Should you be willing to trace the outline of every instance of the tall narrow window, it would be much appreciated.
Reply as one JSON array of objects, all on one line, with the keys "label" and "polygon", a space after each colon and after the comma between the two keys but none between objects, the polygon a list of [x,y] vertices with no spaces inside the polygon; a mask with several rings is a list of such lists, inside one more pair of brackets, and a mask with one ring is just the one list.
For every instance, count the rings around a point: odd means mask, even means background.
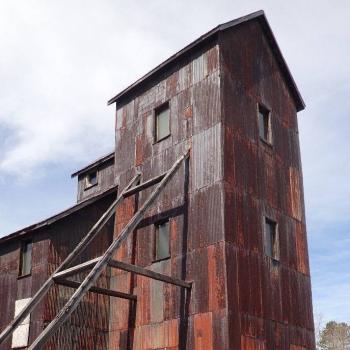
[{"label": "tall narrow window", "polygon": [[93,171],[88,174],[87,173],[86,180],[85,188],[88,188],[97,185],[98,181],[97,175],[97,171]]},{"label": "tall narrow window", "polygon": [[169,103],[166,103],[156,109],[155,112],[155,141],[157,142],[165,138],[170,135],[170,112]]},{"label": "tall narrow window", "polygon": [[264,141],[270,144],[272,143],[271,123],[270,116],[270,111],[265,107],[259,104],[258,109],[258,115],[259,133],[259,137]]},{"label": "tall narrow window", "polygon": [[276,260],[280,259],[279,258],[278,234],[277,231],[277,223],[267,218],[265,218],[265,253],[270,257]]},{"label": "tall narrow window", "polygon": [[26,241],[24,242],[23,242],[21,247],[20,262],[20,268],[19,275],[22,276],[28,275],[31,273],[32,261],[32,241]]},{"label": "tall narrow window", "polygon": [[162,222],[155,225],[155,260],[161,260],[170,257],[170,238],[169,221],[167,220]]}]

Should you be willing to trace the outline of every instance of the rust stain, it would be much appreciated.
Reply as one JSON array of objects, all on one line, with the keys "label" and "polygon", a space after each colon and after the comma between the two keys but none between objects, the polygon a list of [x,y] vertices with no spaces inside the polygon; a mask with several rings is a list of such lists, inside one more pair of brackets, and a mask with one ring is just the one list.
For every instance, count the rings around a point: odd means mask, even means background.
[{"label": "rust stain", "polygon": [[213,349],[212,322],[212,313],[201,313],[203,314],[198,314],[194,316],[194,345],[195,343],[194,350],[209,350]]}]

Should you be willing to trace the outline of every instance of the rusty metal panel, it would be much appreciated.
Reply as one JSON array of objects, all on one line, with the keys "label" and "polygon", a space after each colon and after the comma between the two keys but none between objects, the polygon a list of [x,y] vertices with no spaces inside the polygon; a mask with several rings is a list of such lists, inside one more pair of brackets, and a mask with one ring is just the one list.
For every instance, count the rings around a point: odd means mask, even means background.
[{"label": "rusty metal panel", "polygon": [[[13,317],[16,299],[31,298],[58,265],[88,231],[114,199],[114,195],[110,195],[96,201],[93,205],[87,206],[63,218],[30,233],[33,240],[32,270],[30,275],[18,279],[19,249],[21,243],[19,239],[6,242],[0,248],[0,287],[1,291],[0,307],[3,311],[0,316],[0,328],[4,327]],[[108,345],[109,311],[109,297],[89,293],[67,323],[58,331],[45,347],[45,349],[63,349],[74,348],[97,349],[106,349]],[[29,344],[35,339],[45,326],[55,315],[73,293],[72,289],[55,285],[40,304],[32,311],[30,321]],[[113,223],[111,222],[99,236],[76,262],[81,262],[100,255],[110,243],[113,233]],[[96,282],[99,287],[109,287],[109,270]],[[0,350],[10,348],[10,343],[6,342],[0,345]],[[84,273],[74,276],[75,281],[84,278]]]},{"label": "rusty metal panel", "polygon": [[192,84],[192,66],[191,64],[187,64],[180,68],[178,72],[178,92],[180,92],[189,89],[189,88]]},{"label": "rusty metal panel", "polygon": [[213,323],[212,321],[213,331],[213,347],[218,350],[223,350],[230,349],[229,332],[227,313],[226,309],[220,309],[220,310],[212,312],[212,317]]},{"label": "rusty metal panel", "polygon": [[216,183],[215,185],[207,187],[196,192],[192,195],[190,195],[190,204],[189,241],[189,245],[191,249],[194,249],[208,246],[224,239],[224,229],[223,206],[224,201],[222,184]]},{"label": "rusty metal panel", "polygon": [[192,87],[193,117],[193,133],[196,134],[204,130],[213,126],[218,123],[221,119],[220,107],[220,78],[219,71],[215,71],[204,79]]},{"label": "rusty metal panel", "polygon": [[225,309],[226,305],[225,284],[225,270],[223,262],[224,252],[224,244],[222,243],[218,245],[212,245],[208,247],[208,269],[209,301],[209,310],[213,311]]},{"label": "rusty metal panel", "polygon": [[209,350],[213,349],[213,341],[212,312],[206,313],[201,313],[194,316],[194,345],[193,349],[198,350]]},{"label": "rusty metal panel", "polygon": [[[258,23],[247,23],[234,30],[221,33],[219,38],[221,61],[221,88],[224,152],[225,212],[225,237],[229,244],[226,249],[227,263],[236,264],[237,268],[227,265],[227,276],[238,276],[232,281],[228,278],[228,310],[232,323],[230,330],[235,348],[248,349],[289,349],[295,346],[307,349],[314,349],[311,292],[309,273],[300,157],[295,104],[267,41]],[[278,222],[280,261],[274,261],[264,255],[262,222],[265,215]],[[257,111],[258,102],[271,109],[272,136],[273,142],[272,146],[260,141],[258,134]],[[235,331],[243,336],[238,340]],[[238,316],[233,314],[239,312]]]},{"label": "rusty metal panel", "polygon": [[245,336],[242,336],[241,349],[242,350],[265,350],[266,348],[265,340],[264,342],[263,340]]},{"label": "rusty metal panel", "polygon": [[193,164],[192,185],[194,190],[197,190],[201,188],[212,184],[217,181],[221,180],[223,175],[222,168],[221,131],[221,124],[217,124],[209,129],[193,136],[193,147],[191,160]]},{"label": "rusty metal panel", "polygon": [[[165,301],[166,303],[165,296],[166,296],[164,287],[164,283],[156,280],[150,280],[150,323],[156,323],[164,321]],[[152,267],[152,271],[153,271],[165,274],[170,275],[171,269],[170,260],[167,260],[154,263]]]}]

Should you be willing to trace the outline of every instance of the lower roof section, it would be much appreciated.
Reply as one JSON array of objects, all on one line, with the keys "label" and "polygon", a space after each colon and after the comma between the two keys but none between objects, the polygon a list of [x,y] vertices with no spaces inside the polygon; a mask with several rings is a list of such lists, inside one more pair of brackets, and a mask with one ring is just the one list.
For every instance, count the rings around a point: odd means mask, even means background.
[{"label": "lower roof section", "polygon": [[101,199],[113,193],[117,194],[118,187],[117,185],[113,187],[98,195],[77,204],[59,213],[39,222],[19,230],[0,238],[0,245],[14,239],[20,239],[42,228],[46,227],[75,213],[95,203]]}]

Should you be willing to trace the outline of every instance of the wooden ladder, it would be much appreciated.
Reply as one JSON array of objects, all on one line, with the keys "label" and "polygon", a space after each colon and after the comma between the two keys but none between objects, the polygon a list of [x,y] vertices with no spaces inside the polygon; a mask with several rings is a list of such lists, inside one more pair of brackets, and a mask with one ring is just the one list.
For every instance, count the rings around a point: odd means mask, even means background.
[{"label": "wooden ladder", "polygon": [[[49,278],[37,292],[26,306],[3,331],[0,335],[0,344],[11,335],[16,328],[44,297],[54,283],[77,289],[65,305],[51,322],[42,332],[28,349],[30,350],[41,349],[47,340],[72,313],[77,307],[79,303],[87,292],[93,292],[110,296],[123,298],[131,300],[136,300],[136,296],[131,294],[124,293],[104,288],[94,287],[94,284],[101,274],[104,268],[108,266],[144,276],[168,283],[176,285],[187,289],[191,289],[191,283],[159,273],[154,272],[136,265],[114,260],[113,255],[130,233],[134,231],[144,216],[148,208],[153,204],[157,197],[179,168],[183,161],[189,157],[189,150],[187,150],[173,165],[167,172],[138,185],[137,184],[141,177],[141,173],[137,173],[107,210],[81,241]],[[114,240],[102,256],[69,268],[68,267],[86,248],[115,213],[118,206],[125,198],[135,194],[155,184],[158,184],[154,190],[141,207],[134,215],[128,223]],[[79,272],[89,270],[91,270],[82,282],[78,282],[69,280],[67,278],[74,275]]]}]

